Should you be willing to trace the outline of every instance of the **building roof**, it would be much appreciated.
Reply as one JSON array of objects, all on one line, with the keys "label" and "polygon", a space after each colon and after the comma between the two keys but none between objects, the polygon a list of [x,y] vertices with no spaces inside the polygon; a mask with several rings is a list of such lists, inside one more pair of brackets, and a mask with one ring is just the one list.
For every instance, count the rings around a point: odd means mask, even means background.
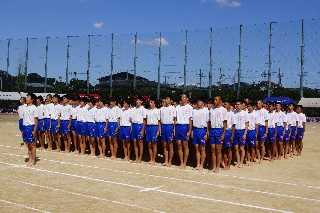
[{"label": "building roof", "polygon": [[304,107],[320,107],[320,98],[303,98],[299,101],[299,105],[302,105]]}]

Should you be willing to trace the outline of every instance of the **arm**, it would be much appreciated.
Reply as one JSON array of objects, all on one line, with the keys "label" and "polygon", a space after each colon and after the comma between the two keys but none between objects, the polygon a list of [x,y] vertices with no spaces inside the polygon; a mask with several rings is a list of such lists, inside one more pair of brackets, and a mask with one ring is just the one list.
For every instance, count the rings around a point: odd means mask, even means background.
[{"label": "arm", "polygon": [[249,122],[246,122],[246,125],[244,134],[242,138],[244,140],[246,140],[247,130],[248,132],[248,126]]},{"label": "arm", "polygon": [[223,133],[221,137],[221,141],[223,141],[225,137],[226,130],[227,126],[227,120],[224,120],[223,123]]},{"label": "arm", "polygon": [[235,129],[235,124],[233,124],[232,127],[232,133],[230,141],[231,140],[232,143],[233,141]]},{"label": "arm", "polygon": [[38,125],[38,119],[36,116],[34,119],[35,126],[34,124],[34,129],[32,133],[33,137],[36,137],[37,133],[36,133]]},{"label": "arm", "polygon": [[191,135],[192,129],[192,120],[190,116],[189,121],[189,130],[187,134],[187,138],[189,139]]}]

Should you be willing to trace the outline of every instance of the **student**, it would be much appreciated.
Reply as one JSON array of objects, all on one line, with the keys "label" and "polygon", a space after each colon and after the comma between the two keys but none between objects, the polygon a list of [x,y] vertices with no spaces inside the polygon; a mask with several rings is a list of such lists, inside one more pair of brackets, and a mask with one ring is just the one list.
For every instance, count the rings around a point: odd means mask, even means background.
[{"label": "student", "polygon": [[38,141],[39,139],[39,143],[40,145],[39,150],[41,150],[45,148],[44,145],[45,141],[44,136],[44,105],[42,104],[43,100],[43,98],[42,96],[38,96],[36,102],[38,113],[38,119],[37,136]]},{"label": "student", "polygon": [[130,138],[131,138],[132,118],[132,110],[130,109],[131,101],[130,99],[125,99],[123,102],[123,109],[121,110],[120,117],[119,140],[122,142],[124,151],[124,159],[121,160],[125,161],[130,161],[131,155]]},{"label": "student", "polygon": [[287,117],[285,113],[281,111],[282,105],[281,107],[281,103],[277,102],[275,106],[276,110],[276,112],[275,112],[278,118],[277,129],[276,143],[277,143],[276,159],[281,160],[281,157],[283,153],[283,144],[284,138],[286,131],[287,121]]},{"label": "student", "polygon": [[27,143],[29,159],[26,165],[31,166],[35,165],[36,161],[36,132],[38,124],[38,111],[35,105],[34,104],[37,98],[36,95],[32,94],[33,93],[28,93],[26,97],[26,102],[27,106],[23,109],[23,133],[24,139]]},{"label": "student", "polygon": [[70,153],[71,141],[70,131],[72,122],[72,107],[73,106],[69,105],[69,99],[68,95],[63,95],[62,98],[62,104],[60,107],[60,120],[59,118],[60,133],[64,142],[65,151],[63,152]]},{"label": "student", "polygon": [[99,158],[103,158],[107,155],[105,155],[106,145],[105,141],[107,129],[108,121],[108,112],[109,112],[105,106],[104,105],[104,100],[100,99],[97,100],[96,115],[95,119],[96,125],[95,130],[95,134],[94,134],[97,141],[98,146],[100,155],[99,153],[98,159]]},{"label": "student", "polygon": [[[238,168],[242,168],[245,155],[245,152],[244,147],[246,144],[246,137],[248,129],[248,115],[242,108],[243,101],[239,99],[236,103],[236,107],[235,118],[235,129],[234,138],[233,142],[237,160],[237,166]],[[239,152],[240,149],[240,154]]]},{"label": "student", "polygon": [[52,151],[52,143],[54,139],[53,139],[51,131],[51,116],[54,110],[54,105],[52,102],[52,95],[50,94],[49,93],[46,97],[45,101],[44,110],[44,124],[43,128],[45,133],[45,137],[48,145],[47,149],[48,151]]},{"label": "student", "polygon": [[86,128],[87,112],[88,110],[86,105],[88,100],[88,99],[84,97],[80,101],[80,106],[77,113],[77,119],[76,134],[77,134],[80,145],[79,147],[80,151],[80,155],[85,155],[86,147],[86,138],[87,132],[86,134],[87,129]]},{"label": "student", "polygon": [[174,127],[175,119],[174,119],[176,114],[175,112],[175,108],[171,105],[171,101],[172,97],[169,94],[165,96],[165,106],[161,107],[160,111],[161,125],[161,130],[160,134],[161,136],[161,140],[163,144],[163,150],[164,154],[165,162],[160,165],[164,166],[171,167],[172,160],[173,154],[173,147]]},{"label": "student", "polygon": [[176,109],[175,124],[175,138],[177,145],[179,158],[180,160],[180,164],[179,168],[181,169],[185,169],[186,167],[187,162],[189,154],[188,141],[191,135],[192,121],[192,113],[193,109],[191,105],[188,104],[189,98],[189,94],[185,92],[181,94],[181,104],[177,105],[175,109]]},{"label": "student", "polygon": [[268,144],[268,157],[270,162],[273,162],[274,160],[276,149],[276,142],[277,128],[277,124],[279,119],[277,114],[274,111],[274,103],[269,102],[268,107],[269,105],[268,122],[268,133],[267,140],[266,140]]},{"label": "student", "polygon": [[110,145],[111,155],[113,155],[109,158],[112,160],[115,160],[118,149],[118,138],[117,138],[119,130],[120,122],[119,118],[120,118],[121,109],[117,106],[117,102],[115,98],[111,98],[110,101],[109,115],[108,120],[108,124],[106,136],[108,137]]},{"label": "student", "polygon": [[286,121],[285,132],[283,139],[283,146],[282,153],[281,153],[285,159],[288,159],[288,155],[290,146],[289,147],[290,135],[290,130],[291,132],[290,124],[288,122],[287,108],[288,107],[284,106],[283,105],[282,110],[285,116],[284,120]]},{"label": "student", "polygon": [[157,144],[158,138],[160,134],[161,123],[160,122],[160,109],[156,109],[156,99],[150,97],[149,102],[150,108],[146,110],[146,141],[148,144],[150,159],[149,164],[151,165],[155,165],[155,161],[157,154]]},{"label": "student", "polygon": [[293,147],[291,149],[291,151],[289,147],[290,157],[292,157],[296,154],[295,143],[297,133],[298,125],[298,118],[297,114],[294,110],[295,104],[291,102],[290,104],[289,102],[287,115],[288,117],[288,125],[290,125],[290,139],[289,146]]},{"label": "student", "polygon": [[204,108],[205,104],[205,99],[200,97],[198,100],[198,108],[193,110],[192,118],[193,124],[193,143],[195,147],[196,152],[196,156],[197,166],[193,169],[196,170],[202,170],[204,165],[204,163],[206,156],[205,145],[206,147],[206,140],[208,139],[209,133],[209,113],[208,109]]},{"label": "student", "polygon": [[301,154],[303,146],[303,139],[305,131],[306,116],[303,112],[302,114],[303,107],[302,105],[298,105],[296,108],[296,111],[298,119],[298,127],[296,140],[296,144],[297,156],[301,156]]},{"label": "student", "polygon": [[268,130],[268,111],[263,107],[263,103],[262,100],[258,100],[257,103],[257,108],[255,112],[257,113],[258,117],[258,134],[257,139],[258,143],[256,147],[256,153],[258,160],[258,162],[262,165],[265,154],[265,139],[267,138]]},{"label": "student", "polygon": [[76,133],[77,129],[77,116],[78,112],[80,105],[79,107],[79,102],[80,98],[79,97],[75,97],[71,99],[72,113],[72,121],[70,130],[71,132],[72,138],[72,142],[74,146],[74,154],[79,154],[79,150],[80,142]]},{"label": "student", "polygon": [[96,117],[96,112],[97,110],[95,106],[96,102],[95,98],[91,98],[90,100],[89,98],[87,105],[88,103],[89,108],[87,112],[86,121],[86,131],[89,143],[90,151],[90,156],[96,156],[95,152],[96,148],[95,137],[94,135],[94,131],[96,127],[95,119]]},{"label": "student", "polygon": [[[26,103],[26,99],[25,97],[21,97],[20,100],[20,106],[18,107],[19,121],[19,129],[21,133],[22,137],[22,139],[24,139],[23,134],[23,115],[24,109],[27,105]],[[27,143],[26,141],[22,141],[24,142],[24,145],[21,145],[27,147]]]},{"label": "student", "polygon": [[256,143],[258,132],[258,116],[254,110],[254,104],[251,102],[250,101],[247,105],[248,113],[248,122],[249,120],[248,127],[247,138],[249,161],[248,166],[253,166],[253,161],[255,158],[255,151]]},{"label": "student", "polygon": [[135,101],[136,105],[137,106],[131,109],[132,121],[131,134],[131,138],[133,141],[134,148],[135,154],[136,159],[135,159],[134,163],[141,163],[143,154],[143,141],[145,129],[145,125],[146,111],[144,107],[142,105],[143,100],[142,97],[137,97]]},{"label": "student", "polygon": [[60,140],[60,136],[59,132],[60,128],[58,120],[60,119],[60,109],[61,105],[59,104],[60,100],[60,96],[57,94],[56,93],[53,97],[53,109],[51,113],[51,129],[50,127],[51,133],[51,138],[55,141],[56,145],[56,149],[53,151],[58,152],[60,152],[60,148],[61,144]]},{"label": "student", "polygon": [[224,166],[223,170],[230,170],[230,167],[232,159],[232,144],[234,136],[235,126],[234,113],[231,108],[231,104],[229,101],[225,101],[224,104],[225,109],[226,107],[227,113],[227,123],[225,136],[223,142],[223,152],[224,162],[225,168]]},{"label": "student", "polygon": [[221,152],[224,139],[226,131],[227,123],[227,110],[223,107],[223,103],[221,97],[219,96],[215,96],[214,99],[214,108],[211,108],[209,112],[209,119],[208,128],[210,131],[210,139],[211,155],[213,166],[212,170],[209,170],[215,173],[219,173],[220,163],[221,165],[222,154]]}]

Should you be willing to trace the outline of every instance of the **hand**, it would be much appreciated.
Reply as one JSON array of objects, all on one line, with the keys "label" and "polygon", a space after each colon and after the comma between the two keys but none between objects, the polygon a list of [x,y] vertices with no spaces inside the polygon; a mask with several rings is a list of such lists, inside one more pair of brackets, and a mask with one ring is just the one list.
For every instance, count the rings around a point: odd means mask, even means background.
[{"label": "hand", "polygon": [[267,133],[265,133],[264,136],[265,140],[267,137]]},{"label": "hand", "polygon": [[187,139],[189,139],[191,135],[191,134],[190,130],[187,134]]},{"label": "hand", "polygon": [[118,133],[118,126],[115,130],[115,133]]},{"label": "hand", "polygon": [[234,138],[232,137],[231,136],[230,141],[233,142]]},{"label": "hand", "polygon": [[104,133],[108,132],[107,131],[106,127],[105,129],[104,127]]},{"label": "hand", "polygon": [[294,135],[298,134],[297,133],[297,131],[295,131]]},{"label": "hand", "polygon": [[67,127],[68,131],[70,131],[70,123]]},{"label": "hand", "polygon": [[246,139],[246,134],[244,134],[242,138],[243,141],[247,140]]},{"label": "hand", "polygon": [[140,135],[142,135],[143,136],[144,134],[144,130],[142,129],[140,133]]},{"label": "hand", "polygon": [[37,135],[35,130],[33,131],[32,132],[33,137],[37,137],[35,136]]},{"label": "hand", "polygon": [[156,136],[157,138],[160,134],[159,130],[156,134]]},{"label": "hand", "polygon": [[224,141],[225,135],[222,135],[220,139],[222,141]]},{"label": "hand", "polygon": [[60,125],[58,125],[57,124],[56,129],[59,129],[60,127]]},{"label": "hand", "polygon": [[205,134],[204,139],[205,140],[207,140],[208,136],[209,135]]}]

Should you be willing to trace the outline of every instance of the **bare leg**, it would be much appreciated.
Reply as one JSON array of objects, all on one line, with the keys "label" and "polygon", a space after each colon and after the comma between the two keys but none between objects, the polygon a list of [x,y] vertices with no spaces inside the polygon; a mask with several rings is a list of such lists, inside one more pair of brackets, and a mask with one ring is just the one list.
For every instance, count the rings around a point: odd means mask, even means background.
[{"label": "bare leg", "polygon": [[139,159],[139,147],[138,140],[137,139],[133,139],[134,150],[135,154],[135,161],[133,162],[138,163]]},{"label": "bare leg", "polygon": [[243,163],[245,155],[245,153],[244,146],[240,146],[240,161],[237,166],[240,168],[244,167],[243,166]]},{"label": "bare leg", "polygon": [[171,167],[172,160],[174,152],[173,149],[173,143],[171,142],[172,143],[168,143],[169,150],[168,155],[168,167]]},{"label": "bare leg", "polygon": [[199,170],[200,166],[200,158],[201,158],[199,146],[198,144],[195,144],[196,155],[196,159],[197,165],[194,169],[195,170]]},{"label": "bare leg", "polygon": [[212,144],[210,145],[211,149],[211,159],[213,167],[212,170],[208,170],[214,172],[215,172],[217,163],[216,150],[216,145],[214,144]]},{"label": "bare leg", "polygon": [[264,157],[265,153],[265,147],[264,142],[259,142],[259,145],[261,149],[261,155],[259,161],[260,164],[264,163],[263,162]]},{"label": "bare leg", "polygon": [[177,150],[180,162],[180,164],[179,168],[182,168],[183,166],[183,155],[182,146],[182,142],[181,140],[177,140],[176,142],[177,146]]},{"label": "bare leg", "polygon": [[222,157],[221,150],[222,150],[222,146],[221,144],[217,144],[215,147],[216,155],[216,169],[214,171],[215,173],[219,173],[220,166]]},{"label": "bare leg", "polygon": [[152,161],[151,165],[155,165],[155,162],[157,154],[157,143],[156,142],[152,142],[153,152],[153,163]]},{"label": "bare leg", "polygon": [[168,150],[169,146],[168,148],[168,142],[163,142],[163,151],[165,162],[160,165],[167,166],[168,166]]},{"label": "bare leg", "polygon": [[144,149],[143,144],[143,140],[138,140],[139,150],[139,154],[138,163],[141,163]]},{"label": "bare leg", "polygon": [[116,158],[116,156],[118,148],[118,142],[117,137],[113,137],[112,139],[113,149],[113,154],[110,159],[113,160],[117,159]]},{"label": "bare leg", "polygon": [[237,161],[238,166],[240,162],[239,148],[239,145],[237,144],[233,146],[234,148],[235,153]]}]

